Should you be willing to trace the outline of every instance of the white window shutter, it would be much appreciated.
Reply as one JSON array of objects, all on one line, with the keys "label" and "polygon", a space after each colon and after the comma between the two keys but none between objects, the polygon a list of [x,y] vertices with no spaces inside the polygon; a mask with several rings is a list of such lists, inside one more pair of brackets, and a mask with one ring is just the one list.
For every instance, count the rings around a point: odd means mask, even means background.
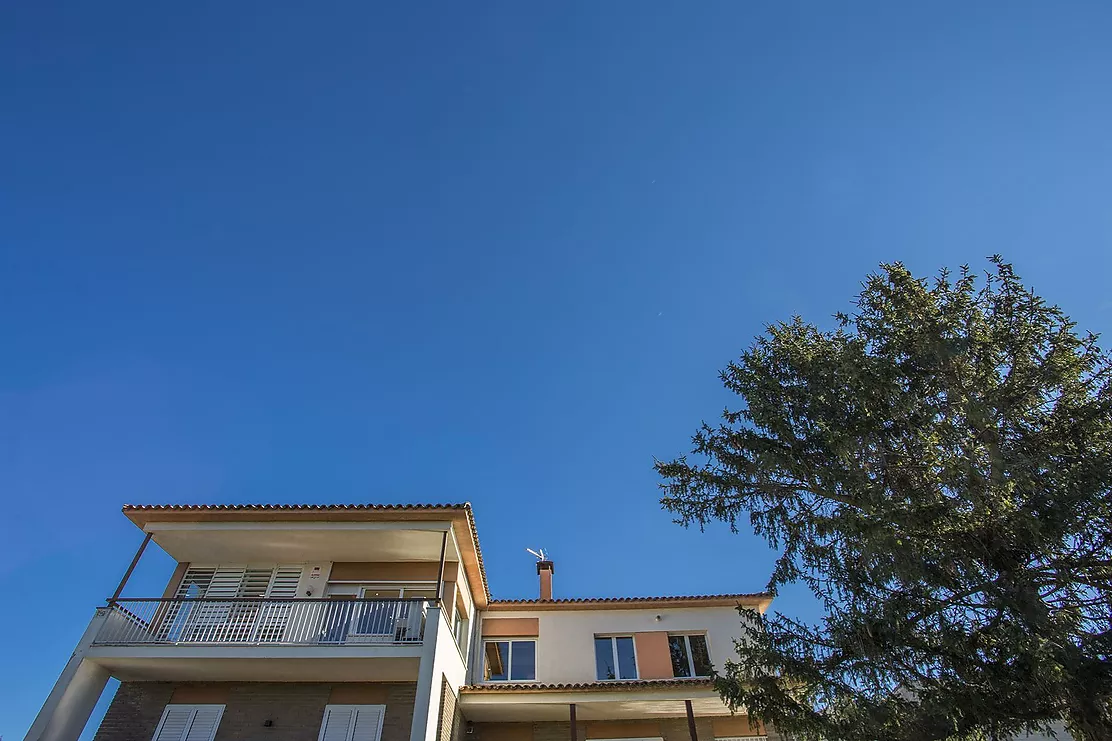
[{"label": "white window shutter", "polygon": [[195,713],[193,721],[185,736],[184,741],[213,741],[224,707],[223,705],[195,705]]},{"label": "white window shutter", "polygon": [[226,599],[238,597],[241,585],[244,581],[245,569],[241,567],[222,567],[216,569],[205,595],[206,598],[222,598]]},{"label": "white window shutter", "polygon": [[267,590],[273,574],[273,568],[250,568],[244,570],[242,579],[237,593],[232,596],[251,598],[259,598],[267,596]]},{"label": "white window shutter", "polygon": [[186,705],[167,705],[160,723],[152,741],[182,741],[190,726],[193,716],[193,707]]},{"label": "white window shutter", "polygon": [[326,707],[325,715],[318,741],[348,741],[350,727],[355,711],[352,706],[345,706],[331,705]]},{"label": "white window shutter", "polygon": [[177,598],[198,597],[203,597],[209,586],[215,573],[215,568],[201,568],[189,567],[178,587],[177,594]]},{"label": "white window shutter", "polygon": [[212,741],[214,737],[225,706],[221,704],[188,705],[176,704],[167,704],[152,741]]},{"label": "white window shutter", "polygon": [[302,566],[278,566],[274,571],[266,596],[274,599],[296,598],[298,585],[302,574]]},{"label": "white window shutter", "polygon": [[353,731],[350,741],[379,741],[385,707],[380,705],[370,705],[357,707]]},{"label": "white window shutter", "polygon": [[327,705],[325,715],[318,741],[379,741],[385,712],[385,705]]}]

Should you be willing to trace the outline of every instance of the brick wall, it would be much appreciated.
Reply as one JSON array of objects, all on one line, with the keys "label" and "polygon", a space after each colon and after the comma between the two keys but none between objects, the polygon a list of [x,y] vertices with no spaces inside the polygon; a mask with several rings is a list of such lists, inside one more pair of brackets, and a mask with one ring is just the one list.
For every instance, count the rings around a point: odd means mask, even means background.
[{"label": "brick wall", "polygon": [[[177,691],[177,701],[223,702],[226,706],[214,741],[317,741],[325,708],[335,688],[348,695],[352,686],[323,683],[206,683],[124,682],[120,686],[95,736],[95,741],[151,741],[166,704],[170,702]],[[416,687],[414,683],[402,684],[377,684],[373,686],[373,704],[386,703],[386,713],[383,724],[382,741],[409,741]],[[271,727],[263,726],[266,720],[272,721]]]}]

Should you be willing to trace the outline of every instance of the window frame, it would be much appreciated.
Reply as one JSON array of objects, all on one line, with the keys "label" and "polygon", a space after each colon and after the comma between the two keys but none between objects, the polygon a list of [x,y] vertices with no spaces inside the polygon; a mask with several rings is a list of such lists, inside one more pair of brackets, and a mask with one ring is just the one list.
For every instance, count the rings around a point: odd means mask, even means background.
[{"label": "window frame", "polygon": [[457,646],[462,654],[466,654],[467,648],[466,644],[469,634],[469,620],[457,608],[453,615],[453,623],[452,630],[454,639]]},{"label": "window frame", "polygon": [[[499,684],[504,683],[534,683],[538,681],[537,677],[539,665],[539,641],[537,637],[503,637],[483,638],[482,643],[482,662],[480,668],[483,683]],[[531,642],[534,646],[534,677],[530,679],[514,679],[512,675],[512,644],[516,642]],[[506,679],[488,679],[486,675],[487,650],[486,646],[492,643],[508,643],[506,663]]]},{"label": "window frame", "polygon": [[593,639],[598,640],[600,639],[609,640],[611,647],[613,663],[616,671],[620,676],[621,670],[617,650],[617,639],[622,638],[629,638],[633,647],[634,669],[635,676],[631,677],[624,677],[618,676],[613,679],[608,679],[598,678],[597,663],[597,652],[595,657],[596,661],[596,680],[607,682],[629,681],[638,680],[640,677],[639,663],[637,651],[636,640],[632,633],[626,634],[617,633],[613,634],[595,634]]},{"label": "window frame", "polygon": [[[697,674],[695,670],[694,661],[694,654],[691,645],[690,638],[694,636],[703,638],[707,648],[707,654],[708,662],[710,659],[710,643],[706,632],[671,632],[667,633],[668,639],[677,638],[682,638],[684,643],[688,668],[691,673],[686,677],[677,677],[673,667],[673,677],[680,679],[692,679],[707,678],[711,676],[710,674]],[[713,661],[710,666],[713,668]]]}]

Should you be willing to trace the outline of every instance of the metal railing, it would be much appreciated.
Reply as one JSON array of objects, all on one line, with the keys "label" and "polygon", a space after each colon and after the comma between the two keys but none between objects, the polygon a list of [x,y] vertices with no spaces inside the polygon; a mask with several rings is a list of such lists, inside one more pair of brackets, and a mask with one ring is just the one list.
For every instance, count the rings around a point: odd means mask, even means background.
[{"label": "metal railing", "polygon": [[93,640],[94,645],[327,645],[412,644],[422,642],[428,601],[424,599],[333,599],[172,598],[168,599],[118,599],[109,602],[109,615]]}]

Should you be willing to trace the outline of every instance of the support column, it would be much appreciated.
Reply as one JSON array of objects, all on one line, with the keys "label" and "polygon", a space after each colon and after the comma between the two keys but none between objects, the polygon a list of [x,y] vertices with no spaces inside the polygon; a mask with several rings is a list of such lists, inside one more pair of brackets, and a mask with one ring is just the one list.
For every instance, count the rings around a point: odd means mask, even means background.
[{"label": "support column", "polygon": [[690,741],[698,741],[695,718],[693,712],[692,702],[689,700],[685,700],[686,716],[687,716],[688,726],[690,737]]},{"label": "support column", "polygon": [[577,741],[577,730],[576,709],[576,705],[573,703],[569,704],[570,718],[570,741]]},{"label": "support column", "polygon": [[133,572],[152,537],[153,533],[148,532],[138,549],[112,597],[108,600],[110,604],[115,602],[120,596],[126,584]]},{"label": "support column", "polygon": [[440,553],[438,577],[436,593],[436,599],[439,606],[443,595],[443,589],[445,569],[446,550],[448,538],[448,531],[444,531],[442,539],[442,544]]},{"label": "support column", "polygon": [[441,626],[443,622],[439,605],[431,605],[426,611],[422,650],[418,671],[418,675],[411,730],[410,741],[428,741],[431,735],[435,735],[440,702],[441,688],[440,676],[437,670],[437,645],[442,636]]},{"label": "support column", "polygon": [[44,703],[34,722],[25,737],[25,741],[77,741],[104,689],[110,676],[109,672],[99,665],[84,658],[93,639],[109,616],[109,608],[98,608],[94,617]]}]

